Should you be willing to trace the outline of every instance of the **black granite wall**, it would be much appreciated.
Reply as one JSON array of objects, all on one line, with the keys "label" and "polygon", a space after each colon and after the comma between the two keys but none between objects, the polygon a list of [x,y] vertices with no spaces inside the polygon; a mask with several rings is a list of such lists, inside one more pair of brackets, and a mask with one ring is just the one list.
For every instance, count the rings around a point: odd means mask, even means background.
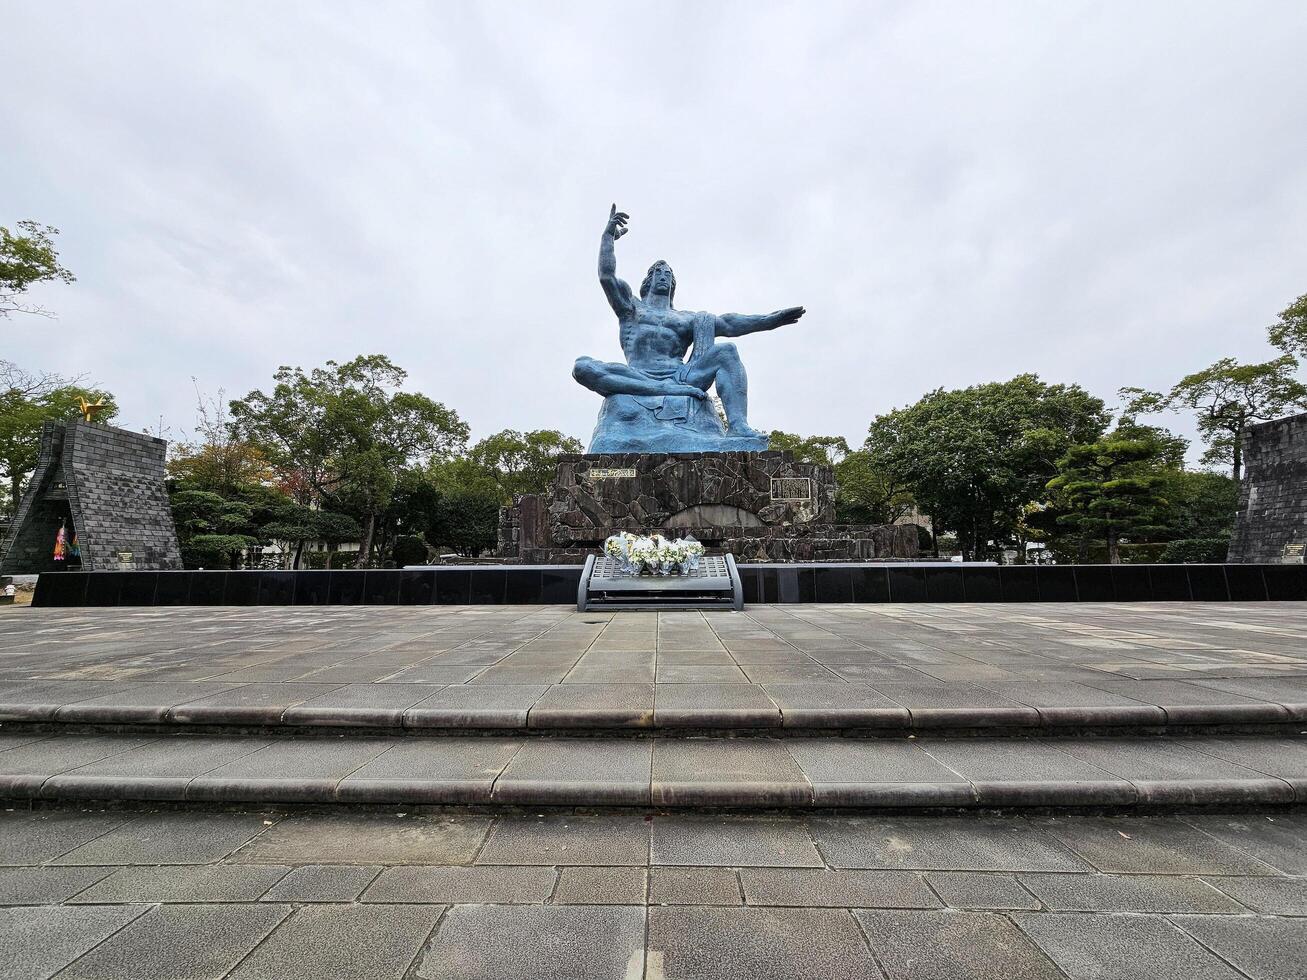
[{"label": "black granite wall", "polygon": [[[1248,601],[1307,600],[1307,565],[1161,565],[997,566],[819,563],[815,564],[757,564],[739,567],[746,603],[900,603]],[[40,575],[34,599],[35,606],[279,605],[575,604],[582,569],[577,566],[516,566],[494,565],[430,569],[303,571],[181,571],[98,573],[65,572]]]}]

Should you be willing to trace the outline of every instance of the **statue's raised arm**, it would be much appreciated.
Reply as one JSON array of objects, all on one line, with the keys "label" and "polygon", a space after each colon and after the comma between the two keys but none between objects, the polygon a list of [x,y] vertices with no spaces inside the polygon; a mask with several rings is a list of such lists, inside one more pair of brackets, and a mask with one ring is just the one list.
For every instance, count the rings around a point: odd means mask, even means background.
[{"label": "statue's raised arm", "polygon": [[630,215],[618,211],[614,202],[611,208],[609,217],[601,238],[598,267],[600,283],[611,306],[620,319],[634,312],[634,303],[630,286],[616,275],[615,242],[628,231],[626,226]]}]

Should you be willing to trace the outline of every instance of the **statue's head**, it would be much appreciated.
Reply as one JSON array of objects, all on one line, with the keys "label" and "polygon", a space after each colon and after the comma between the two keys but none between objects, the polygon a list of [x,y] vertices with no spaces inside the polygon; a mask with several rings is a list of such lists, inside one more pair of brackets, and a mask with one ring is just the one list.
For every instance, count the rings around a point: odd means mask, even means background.
[{"label": "statue's head", "polygon": [[670,265],[665,261],[660,259],[653,263],[649,269],[641,285],[640,294],[642,300],[646,300],[651,293],[657,295],[667,295],[669,304],[673,303],[676,286],[676,280]]}]

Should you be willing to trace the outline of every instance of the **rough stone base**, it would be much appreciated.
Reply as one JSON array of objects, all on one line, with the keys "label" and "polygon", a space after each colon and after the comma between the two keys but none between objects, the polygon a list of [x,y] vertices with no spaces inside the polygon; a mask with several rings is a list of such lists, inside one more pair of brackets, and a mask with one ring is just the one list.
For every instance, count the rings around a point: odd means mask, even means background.
[{"label": "rough stone base", "polygon": [[513,507],[502,510],[498,556],[531,563],[581,563],[610,535],[624,531],[663,532],[673,536],[692,535],[715,552],[730,552],[740,561],[841,561],[910,560],[919,556],[915,526],[835,525],[834,518],[835,479],[831,467],[796,461],[786,452],[645,454],[639,453],[574,455],[562,457],[550,495],[524,495]]}]

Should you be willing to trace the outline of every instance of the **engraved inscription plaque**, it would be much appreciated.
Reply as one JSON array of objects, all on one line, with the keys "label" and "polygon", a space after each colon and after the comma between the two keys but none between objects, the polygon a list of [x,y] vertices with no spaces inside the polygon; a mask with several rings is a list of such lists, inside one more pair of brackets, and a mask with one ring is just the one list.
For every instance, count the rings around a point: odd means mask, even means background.
[{"label": "engraved inscription plaque", "polygon": [[783,501],[804,501],[813,499],[812,479],[808,478],[782,477],[771,479],[771,488],[770,495],[772,500]]}]

